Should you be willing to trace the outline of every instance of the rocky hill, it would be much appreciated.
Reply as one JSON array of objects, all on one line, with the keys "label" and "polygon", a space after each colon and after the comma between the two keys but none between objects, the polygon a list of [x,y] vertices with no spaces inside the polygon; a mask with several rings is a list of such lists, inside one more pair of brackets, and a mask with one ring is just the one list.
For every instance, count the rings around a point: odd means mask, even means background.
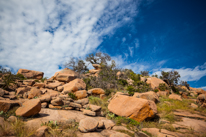
[{"label": "rocky hill", "polygon": [[[135,74],[130,72],[130,77],[125,77],[127,71],[115,71],[115,75],[109,72],[105,72],[100,64],[93,64],[94,68],[87,73],[81,74],[70,69],[66,68],[54,74],[51,78],[47,79],[43,77],[44,73],[37,71],[23,69],[19,69],[16,75],[9,73],[3,73],[1,70],[0,87],[0,136],[29,136],[42,137],[46,136],[93,137],[146,137],[150,136],[159,137],[183,137],[187,136],[192,137],[202,137],[206,136],[206,91],[190,87],[175,85],[171,86],[167,81],[155,77],[143,76]],[[107,79],[102,75],[106,74]]]}]

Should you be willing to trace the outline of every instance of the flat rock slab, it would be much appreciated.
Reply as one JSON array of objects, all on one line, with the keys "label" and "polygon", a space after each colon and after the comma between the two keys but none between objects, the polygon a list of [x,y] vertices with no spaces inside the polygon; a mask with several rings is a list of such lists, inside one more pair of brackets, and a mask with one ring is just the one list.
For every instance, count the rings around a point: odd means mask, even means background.
[{"label": "flat rock slab", "polygon": [[175,122],[175,124],[187,127],[190,129],[194,129],[194,131],[202,133],[206,133],[206,122],[202,120],[198,120],[189,118],[182,118],[182,121],[180,122]]},{"label": "flat rock slab", "polygon": [[187,111],[181,110],[175,110],[174,115],[179,116],[193,118],[206,120],[206,117],[204,116],[199,115],[197,114],[193,114]]},{"label": "flat rock slab", "polygon": [[151,136],[160,137],[184,137],[189,135],[179,133],[177,132],[173,132],[163,129],[159,130],[161,129],[155,128],[142,128],[142,131],[145,131],[151,134],[153,135]]},{"label": "flat rock slab", "polygon": [[[39,111],[39,116],[35,118],[33,118],[33,119],[26,122],[27,126],[33,126],[38,128],[39,127],[40,127],[42,122],[55,121],[59,121],[71,119],[75,119],[77,123],[78,122],[82,119],[89,117],[91,116],[88,116],[84,115],[81,111],[69,110],[57,110],[45,108],[42,108],[40,112]],[[106,120],[106,118],[102,117],[92,117],[95,119],[99,121],[102,120]]]}]

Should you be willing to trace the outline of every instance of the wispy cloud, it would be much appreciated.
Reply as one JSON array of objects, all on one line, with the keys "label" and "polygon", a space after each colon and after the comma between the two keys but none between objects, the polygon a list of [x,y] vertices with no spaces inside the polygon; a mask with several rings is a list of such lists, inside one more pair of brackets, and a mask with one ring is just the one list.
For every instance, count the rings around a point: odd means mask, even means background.
[{"label": "wispy cloud", "polygon": [[19,1],[15,0],[8,0],[4,1],[0,1],[0,65],[6,66],[14,69],[15,71],[20,68],[32,69],[45,72],[46,77],[54,74],[54,72],[58,71],[58,66],[66,62],[71,56],[76,57],[83,57],[87,54],[94,51],[101,44],[103,35],[112,35],[117,28],[132,20],[133,16],[137,15],[138,11],[137,6],[138,8],[139,1],[127,0],[105,0],[101,1],[97,0],[68,0],[70,1],[62,0],[58,1],[54,0],[37,0],[33,1],[23,0]]},{"label": "wispy cloud", "polygon": [[161,75],[161,71],[166,71],[166,72],[174,70],[178,71],[181,76],[181,78],[180,79],[184,81],[197,81],[204,76],[206,76],[206,61],[204,64],[200,66],[196,66],[195,68],[182,68],[178,69],[168,68],[163,68],[156,70],[158,69],[154,69],[153,72],[154,75],[155,73],[160,76]]}]

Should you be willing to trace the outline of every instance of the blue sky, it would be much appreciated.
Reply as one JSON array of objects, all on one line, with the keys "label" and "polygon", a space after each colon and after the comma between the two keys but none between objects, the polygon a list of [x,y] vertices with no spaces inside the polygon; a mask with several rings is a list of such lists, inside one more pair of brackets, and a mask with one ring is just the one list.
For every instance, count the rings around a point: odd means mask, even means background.
[{"label": "blue sky", "polygon": [[84,59],[87,54],[94,53],[99,51],[108,53],[117,63],[120,67],[132,69],[137,73],[143,70],[148,70],[152,74],[159,74],[162,70],[166,71],[177,70],[182,75],[181,80],[187,80],[192,87],[201,87],[206,89],[206,59],[205,55],[206,51],[206,0],[110,0],[101,1],[97,0],[35,0],[31,1],[25,0],[7,0],[5,1],[0,1],[0,65],[10,68],[15,72],[20,68],[30,69],[42,71],[49,77],[59,70],[59,66],[68,61],[70,57],[76,57]]}]

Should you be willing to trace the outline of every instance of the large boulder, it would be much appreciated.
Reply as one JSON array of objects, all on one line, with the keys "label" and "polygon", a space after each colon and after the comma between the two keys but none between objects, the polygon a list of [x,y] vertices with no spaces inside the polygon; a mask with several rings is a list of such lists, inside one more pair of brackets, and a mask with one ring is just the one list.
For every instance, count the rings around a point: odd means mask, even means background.
[{"label": "large boulder", "polygon": [[88,90],[88,93],[91,94],[97,94],[95,95],[105,94],[105,91],[103,89],[99,88],[95,88]]},{"label": "large boulder", "polygon": [[69,82],[77,78],[78,74],[78,73],[70,69],[66,68],[60,71],[55,73],[53,77],[53,79],[55,79],[59,81],[65,82]]},{"label": "large boulder", "polygon": [[136,92],[133,96],[133,97],[146,99],[149,100],[154,101],[156,103],[160,102],[159,101],[159,99],[156,93],[152,91],[148,91],[150,92],[140,93]]},{"label": "large boulder", "polygon": [[95,119],[90,117],[86,117],[88,118],[85,118],[81,120],[80,120],[78,129],[82,132],[87,133],[85,132],[95,131],[98,125],[98,121]]},{"label": "large boulder", "polygon": [[15,113],[16,113],[17,116],[20,116],[27,117],[35,115],[39,113],[41,109],[41,103],[39,99],[31,99],[33,100],[29,100],[23,103],[22,106],[17,109]]},{"label": "large boulder", "polygon": [[163,83],[163,84],[167,85],[163,80],[155,77],[149,77],[151,78],[147,78],[146,83],[150,85],[152,89],[158,88],[159,86],[159,84]]},{"label": "large boulder", "polygon": [[79,90],[85,90],[86,89],[86,85],[84,81],[82,79],[78,79],[78,78],[74,80],[73,80],[68,83],[62,86],[65,88],[63,89],[62,93],[66,94],[70,92],[75,92]]},{"label": "large boulder", "polygon": [[157,109],[156,104],[152,101],[140,98],[137,98],[124,95],[120,94],[117,93],[111,100],[108,106],[109,111],[110,111],[117,115],[131,118],[135,120],[140,122],[146,119],[149,119],[154,117],[157,113]]},{"label": "large boulder", "polygon": [[23,69],[19,69],[17,73],[18,74],[22,74],[24,77],[32,79],[42,79],[44,74],[43,72],[31,70]]}]

